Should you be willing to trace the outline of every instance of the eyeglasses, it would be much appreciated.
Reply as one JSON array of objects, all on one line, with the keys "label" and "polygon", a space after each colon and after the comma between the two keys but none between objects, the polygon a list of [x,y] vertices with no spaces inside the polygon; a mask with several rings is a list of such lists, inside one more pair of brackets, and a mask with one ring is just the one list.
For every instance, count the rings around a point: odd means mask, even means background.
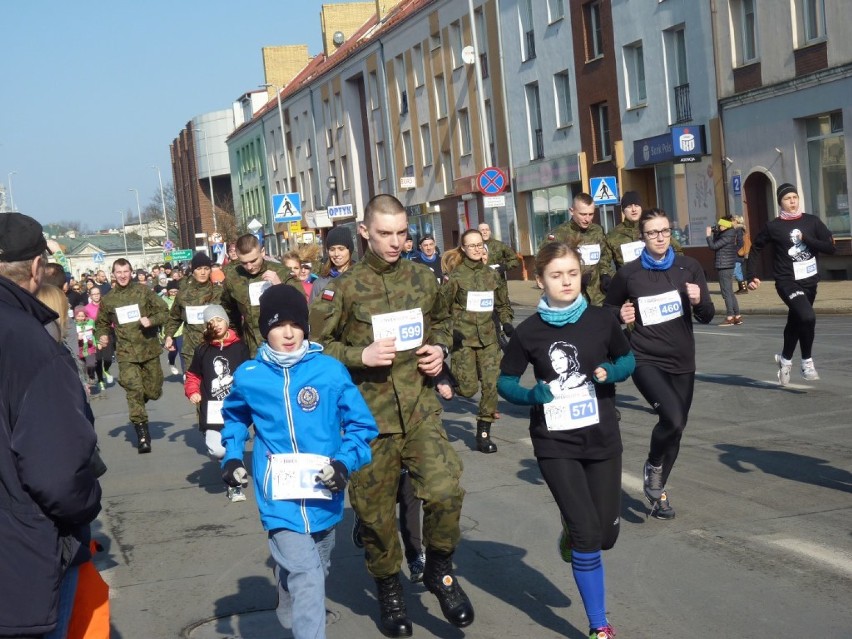
[{"label": "eyeglasses", "polygon": [[479,243],[475,244],[469,244],[463,245],[463,248],[477,249],[481,249],[484,247],[484,243]]},{"label": "eyeglasses", "polygon": [[310,270],[312,267],[312,265],[310,264],[301,264],[300,267],[302,269]]},{"label": "eyeglasses", "polygon": [[672,228],[665,228],[658,230],[652,230],[646,231],[642,234],[648,239],[655,239],[661,235],[666,238],[670,237],[672,233]]}]

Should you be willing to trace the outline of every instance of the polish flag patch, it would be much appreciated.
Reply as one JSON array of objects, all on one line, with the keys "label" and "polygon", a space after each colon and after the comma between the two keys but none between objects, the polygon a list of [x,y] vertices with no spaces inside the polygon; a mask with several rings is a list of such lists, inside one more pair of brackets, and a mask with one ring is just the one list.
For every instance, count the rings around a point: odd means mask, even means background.
[{"label": "polish flag patch", "polygon": [[326,301],[333,301],[334,295],[334,291],[329,289],[325,289],[322,293],[321,298]]}]

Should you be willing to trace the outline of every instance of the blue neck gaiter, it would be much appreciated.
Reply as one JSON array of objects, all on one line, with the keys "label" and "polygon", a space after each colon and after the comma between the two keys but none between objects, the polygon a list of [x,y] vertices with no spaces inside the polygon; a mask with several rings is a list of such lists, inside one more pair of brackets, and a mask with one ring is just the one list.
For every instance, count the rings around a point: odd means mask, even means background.
[{"label": "blue neck gaiter", "polygon": [[641,253],[640,258],[642,267],[648,270],[656,270],[658,271],[670,269],[675,259],[675,254],[673,248],[670,246],[662,259],[656,260],[651,256],[646,247]]},{"label": "blue neck gaiter", "polygon": [[569,323],[576,323],[589,304],[581,293],[568,307],[556,308],[550,306],[545,295],[542,295],[537,307],[537,311],[544,322],[559,327]]}]

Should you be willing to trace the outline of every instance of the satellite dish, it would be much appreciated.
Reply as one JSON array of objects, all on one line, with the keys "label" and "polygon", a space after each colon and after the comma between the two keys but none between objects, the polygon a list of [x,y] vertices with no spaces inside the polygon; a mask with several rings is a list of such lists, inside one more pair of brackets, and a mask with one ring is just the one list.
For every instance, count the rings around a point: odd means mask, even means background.
[{"label": "satellite dish", "polygon": [[337,47],[343,44],[345,40],[345,34],[341,31],[336,31],[333,35],[333,42]]},{"label": "satellite dish", "polygon": [[475,51],[473,46],[468,45],[463,48],[461,52],[461,56],[462,60],[465,64],[473,64],[475,61]]}]

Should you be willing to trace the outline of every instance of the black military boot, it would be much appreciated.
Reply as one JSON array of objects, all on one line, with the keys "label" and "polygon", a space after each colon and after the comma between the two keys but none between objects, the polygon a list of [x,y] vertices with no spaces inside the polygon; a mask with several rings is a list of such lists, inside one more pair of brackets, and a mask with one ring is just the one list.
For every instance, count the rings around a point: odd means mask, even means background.
[{"label": "black military boot", "polygon": [[141,423],[133,423],[138,441],[137,449],[139,454],[150,453],[151,451],[150,436],[147,422]]},{"label": "black military boot", "polygon": [[492,424],[489,422],[478,420],[477,423],[477,449],[483,453],[488,454],[497,452],[497,448],[490,436],[490,432]]},{"label": "black military boot", "polygon": [[474,612],[471,602],[455,578],[452,563],[452,553],[443,553],[430,549],[426,549],[426,564],[423,578],[423,582],[427,589],[437,597],[443,614],[448,621],[455,626],[461,628],[471,625],[474,620]]},{"label": "black military boot", "polygon": [[395,638],[412,636],[412,623],[408,617],[401,583],[398,574],[376,580],[380,610],[380,623],[379,628],[384,636]]}]

